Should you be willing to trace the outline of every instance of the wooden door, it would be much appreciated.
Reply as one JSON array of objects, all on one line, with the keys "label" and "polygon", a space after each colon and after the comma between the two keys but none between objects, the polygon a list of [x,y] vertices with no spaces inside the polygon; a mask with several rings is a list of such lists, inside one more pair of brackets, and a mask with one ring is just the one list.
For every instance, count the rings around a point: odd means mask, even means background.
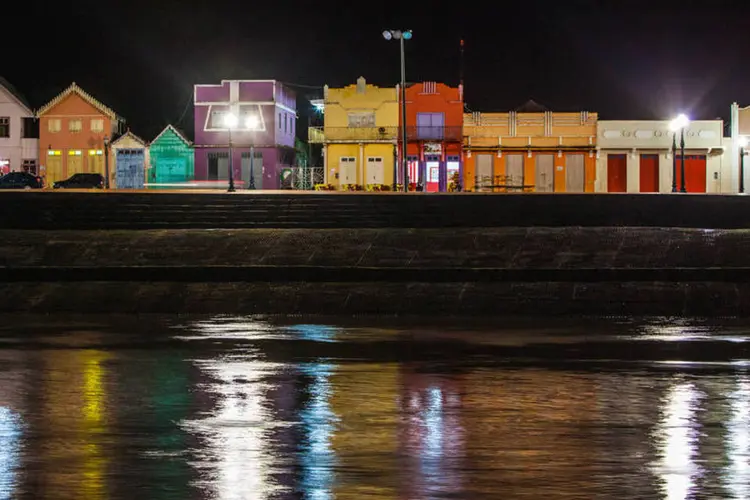
[{"label": "wooden door", "polygon": [[85,173],[83,159],[82,151],[78,150],[69,150],[67,157],[67,163],[65,175],[67,179],[72,176],[77,173]]},{"label": "wooden door", "polygon": [[493,155],[487,154],[478,154],[476,161],[476,185],[475,189],[479,190],[483,190],[493,185],[494,181],[493,176]]},{"label": "wooden door", "polygon": [[501,184],[506,184],[515,188],[507,191],[516,192],[522,192],[522,189],[518,188],[524,185],[524,155],[520,154],[509,154],[506,158],[506,172],[507,182],[501,182]]},{"label": "wooden door", "polygon": [[584,177],[585,173],[584,166],[584,156],[581,154],[567,154],[565,167],[566,171],[566,192],[571,193],[584,193]]},{"label": "wooden door", "polygon": [[382,157],[368,157],[367,160],[366,171],[367,179],[366,184],[375,184],[379,185],[384,184],[384,162]]},{"label": "wooden door", "polygon": [[121,149],[116,151],[115,184],[118,189],[142,189],[144,186],[145,172],[145,155],[143,149]]},{"label": "wooden door", "polygon": [[356,157],[340,157],[340,166],[339,164],[340,175],[339,184],[342,185],[357,184],[357,172]]},{"label": "wooden door", "polygon": [[536,163],[535,188],[536,192],[554,192],[554,156],[551,154],[542,154],[536,156]]},{"label": "wooden door", "polygon": [[44,172],[42,174],[45,179],[45,186],[50,187],[54,184],[52,183],[65,179],[63,168],[63,159],[62,152],[58,150],[54,151],[50,150],[48,154]]},{"label": "wooden door", "polygon": [[611,193],[622,193],[627,192],[627,156],[624,154],[609,154],[607,157],[607,191]]},{"label": "wooden door", "polygon": [[104,160],[103,152],[99,150],[93,150],[88,152],[87,161],[87,172],[92,173],[97,173],[103,176],[105,175]]},{"label": "wooden door", "polygon": [[655,154],[642,154],[640,157],[640,187],[639,191],[642,193],[655,193],[659,192],[659,157]]}]

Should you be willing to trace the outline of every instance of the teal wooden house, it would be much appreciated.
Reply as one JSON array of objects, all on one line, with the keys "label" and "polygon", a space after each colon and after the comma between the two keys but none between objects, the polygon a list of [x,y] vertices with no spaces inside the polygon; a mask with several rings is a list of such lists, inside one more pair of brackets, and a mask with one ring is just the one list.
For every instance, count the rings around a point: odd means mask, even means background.
[{"label": "teal wooden house", "polygon": [[148,187],[157,188],[178,188],[194,179],[194,154],[192,144],[183,134],[170,124],[150,143],[150,165],[147,182]]}]

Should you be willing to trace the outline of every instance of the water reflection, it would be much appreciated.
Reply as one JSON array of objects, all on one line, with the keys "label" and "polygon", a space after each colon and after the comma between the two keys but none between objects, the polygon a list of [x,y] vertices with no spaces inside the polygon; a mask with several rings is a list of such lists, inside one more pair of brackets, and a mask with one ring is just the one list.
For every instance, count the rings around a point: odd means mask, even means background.
[{"label": "water reflection", "polygon": [[10,498],[16,485],[20,451],[21,425],[20,416],[8,407],[0,407],[0,498]]},{"label": "water reflection", "polygon": [[301,367],[301,372],[312,379],[309,390],[309,400],[300,412],[300,419],[303,430],[303,440],[300,451],[301,471],[300,486],[305,498],[312,500],[329,500],[333,498],[331,493],[334,481],[335,455],[331,442],[337,420],[336,416],[331,409],[330,400],[332,389],[330,378],[334,370],[334,364],[312,363]]},{"label": "water reflection", "polygon": [[727,489],[734,499],[747,500],[750,496],[750,379],[744,376],[737,381],[736,388],[730,395],[731,414],[728,424],[728,439],[727,450],[729,454],[729,464],[722,476],[725,480]]}]

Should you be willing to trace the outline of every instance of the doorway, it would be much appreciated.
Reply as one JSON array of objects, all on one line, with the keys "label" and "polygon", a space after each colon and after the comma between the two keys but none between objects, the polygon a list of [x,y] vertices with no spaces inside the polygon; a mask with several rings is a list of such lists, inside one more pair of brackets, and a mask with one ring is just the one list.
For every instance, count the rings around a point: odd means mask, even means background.
[{"label": "doorway", "polygon": [[483,191],[491,187],[493,183],[493,155],[485,154],[478,154],[476,162],[476,175],[475,190],[481,190]]},{"label": "doorway", "polygon": [[585,176],[584,165],[584,156],[581,154],[566,154],[566,192],[571,193],[584,193],[584,180]]},{"label": "doorway", "polygon": [[554,192],[554,156],[551,154],[541,154],[536,156],[536,168],[535,191],[538,192],[549,193]]},{"label": "doorway", "polygon": [[623,193],[627,192],[627,156],[624,154],[608,154],[607,159],[607,191],[611,193]]}]

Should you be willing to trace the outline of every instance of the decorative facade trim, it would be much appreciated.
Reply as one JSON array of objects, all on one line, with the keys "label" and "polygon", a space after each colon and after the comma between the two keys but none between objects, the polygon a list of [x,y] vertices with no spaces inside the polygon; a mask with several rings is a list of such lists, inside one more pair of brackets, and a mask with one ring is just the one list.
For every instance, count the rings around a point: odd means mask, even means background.
[{"label": "decorative facade trim", "polygon": [[157,140],[169,130],[173,131],[187,146],[192,146],[192,141],[188,140],[185,135],[169,123],[151,142],[151,144],[157,142]]},{"label": "decorative facade trim", "polygon": [[46,113],[57,105],[70,95],[75,93],[85,101],[113,120],[118,121],[122,121],[122,118],[117,115],[114,111],[80,88],[74,81],[70,86],[38,110],[36,114],[38,117]]},{"label": "decorative facade trim", "polygon": [[128,137],[141,144],[145,147],[148,147],[148,143],[144,140],[138,136],[134,134],[128,129],[125,134],[122,135],[112,142],[110,146],[114,146]]}]

